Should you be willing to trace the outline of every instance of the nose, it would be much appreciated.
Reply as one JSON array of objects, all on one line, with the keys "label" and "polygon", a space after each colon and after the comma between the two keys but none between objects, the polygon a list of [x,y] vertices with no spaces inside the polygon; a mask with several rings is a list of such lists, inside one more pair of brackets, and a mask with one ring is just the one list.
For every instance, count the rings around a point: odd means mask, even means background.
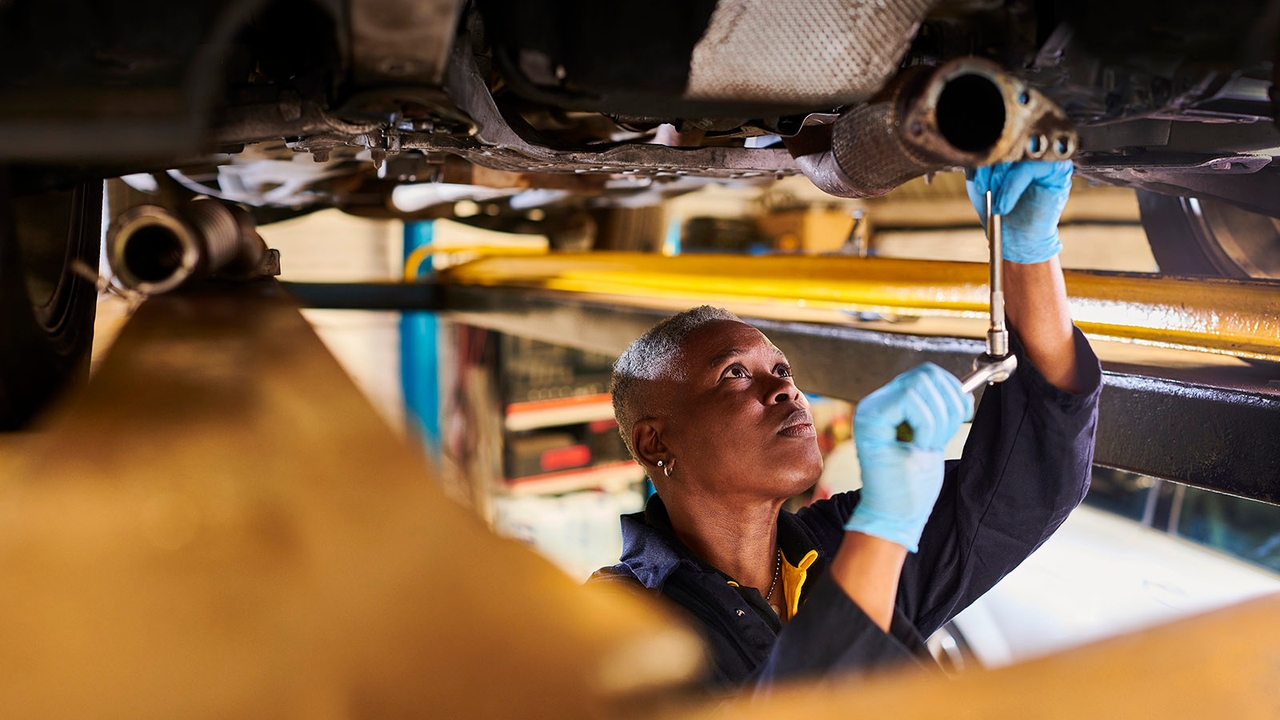
[{"label": "nose", "polygon": [[794,384],[787,378],[775,378],[777,386],[769,388],[769,395],[767,396],[772,404],[779,404],[795,401],[801,394]]}]

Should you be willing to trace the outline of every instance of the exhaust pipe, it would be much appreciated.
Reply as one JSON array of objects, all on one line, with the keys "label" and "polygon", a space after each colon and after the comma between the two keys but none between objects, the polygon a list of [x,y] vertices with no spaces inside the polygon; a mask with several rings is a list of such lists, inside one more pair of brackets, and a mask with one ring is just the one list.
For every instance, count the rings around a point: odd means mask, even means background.
[{"label": "exhaust pipe", "polygon": [[970,168],[1019,159],[1056,160],[1070,159],[1078,147],[1078,137],[1063,111],[1040,92],[1007,73],[995,63],[979,58],[959,58],[936,68],[911,68],[899,74],[876,97],[847,111],[831,125],[829,138],[805,138],[803,133],[785,142],[804,173],[822,190],[835,196],[856,198],[882,195],[916,177],[951,167]]},{"label": "exhaust pipe", "polygon": [[108,230],[108,260],[114,274],[124,286],[145,294],[160,294],[178,287],[192,278],[214,275],[235,279],[247,279],[257,275],[267,253],[265,243],[258,234],[253,219],[242,207],[202,197],[187,204],[180,214],[159,206],[144,205],[131,208],[116,219]]}]

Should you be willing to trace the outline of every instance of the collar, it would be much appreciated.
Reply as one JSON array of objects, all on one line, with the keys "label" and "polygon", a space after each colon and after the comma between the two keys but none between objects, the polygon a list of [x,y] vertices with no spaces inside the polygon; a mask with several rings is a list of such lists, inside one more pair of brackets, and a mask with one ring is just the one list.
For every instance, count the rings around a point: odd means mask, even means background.
[{"label": "collar", "polygon": [[[676,537],[663,501],[656,493],[648,501],[643,512],[621,516],[623,550],[620,560],[647,589],[660,590],[672,573],[682,566],[701,573],[713,573],[727,580],[731,579],[697,556]],[[787,561],[793,565],[799,565],[811,550],[818,552],[818,558],[809,569],[810,577],[816,577],[824,571],[827,559],[813,532],[791,512],[781,510],[778,517],[778,534],[779,544]]]},{"label": "collar", "polygon": [[647,501],[644,511],[622,516],[621,521],[623,540],[623,549],[620,560],[647,589],[660,590],[672,572],[683,564],[700,571],[715,571],[699,559],[676,537],[664,504],[659,496],[655,494]]}]

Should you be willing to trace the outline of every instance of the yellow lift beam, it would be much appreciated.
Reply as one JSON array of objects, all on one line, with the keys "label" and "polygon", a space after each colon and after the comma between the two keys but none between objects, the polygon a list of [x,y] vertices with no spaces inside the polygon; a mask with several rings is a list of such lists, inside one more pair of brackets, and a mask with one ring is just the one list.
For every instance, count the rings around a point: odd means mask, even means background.
[{"label": "yellow lift beam", "polygon": [[[552,254],[539,257],[487,257],[450,268],[440,274],[440,283],[531,288],[629,298],[639,302],[759,306],[774,317],[792,314],[796,320],[813,319],[808,310],[819,309],[929,318],[985,318],[988,300],[986,264],[835,256],[788,256],[688,255],[667,257],[650,254],[594,252],[581,254]],[[1280,361],[1280,283],[1066,271],[1066,281],[1074,320],[1091,337],[1260,359]],[[982,337],[983,325],[969,336]]]}]

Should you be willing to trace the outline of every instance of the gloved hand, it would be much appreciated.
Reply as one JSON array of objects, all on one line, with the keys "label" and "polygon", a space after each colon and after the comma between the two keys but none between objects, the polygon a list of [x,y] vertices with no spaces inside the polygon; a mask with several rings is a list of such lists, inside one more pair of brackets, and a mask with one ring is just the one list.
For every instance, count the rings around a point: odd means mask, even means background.
[{"label": "gloved hand", "polygon": [[1048,261],[1062,249],[1057,224],[1070,193],[1072,162],[1019,161],[983,167],[966,172],[966,190],[985,227],[985,191],[993,190],[993,212],[1003,216],[1003,259],[1016,263],[1029,264]]},{"label": "gloved hand", "polygon": [[[973,412],[973,398],[962,391],[960,381],[950,373],[931,363],[925,363],[898,376],[888,384],[867,396],[857,405],[854,422],[855,441],[862,474],[861,499],[844,528],[887,539],[916,553],[921,534],[940,492],[944,473],[943,451],[946,444]],[[910,424],[914,435],[910,443],[897,440],[897,428],[904,421]]]}]

